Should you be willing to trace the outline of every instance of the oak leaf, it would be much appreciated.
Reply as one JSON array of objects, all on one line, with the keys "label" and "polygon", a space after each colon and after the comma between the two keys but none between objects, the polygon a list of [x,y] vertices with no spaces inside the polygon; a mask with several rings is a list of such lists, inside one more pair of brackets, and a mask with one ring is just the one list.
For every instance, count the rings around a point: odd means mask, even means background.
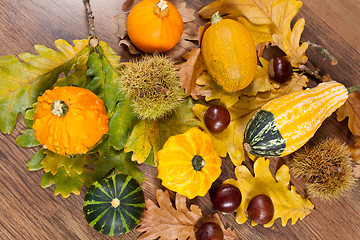
[{"label": "oak leaf", "polygon": [[301,18],[297,20],[292,30],[291,27],[291,22],[298,13],[302,5],[302,1],[292,0],[277,0],[273,1],[267,0],[218,0],[206,6],[199,11],[199,13],[203,18],[208,19],[218,10],[222,16],[236,20],[244,24],[249,30],[256,44],[264,42],[273,41],[279,48],[285,52],[294,67],[297,67],[301,64],[305,64],[307,61],[305,54],[308,44],[303,42],[300,46],[300,38],[304,28],[305,20]]},{"label": "oak leaf", "polygon": [[216,214],[207,218],[203,218],[201,210],[197,205],[190,205],[190,210],[187,206],[185,197],[177,193],[175,197],[175,208],[174,208],[167,191],[164,192],[158,188],[156,191],[156,199],[159,206],[157,205],[149,199],[144,200],[146,209],[137,229],[138,231],[142,233],[138,238],[138,240],[156,239],[160,237],[160,239],[195,240],[195,232],[202,223],[212,221],[217,223],[223,230],[225,240],[237,239],[236,233],[230,229],[225,229],[218,215]]},{"label": "oak leaf", "polygon": [[[197,46],[192,42],[198,40],[198,32],[197,30],[198,26],[194,23],[195,17],[195,10],[190,8],[186,7],[186,2],[178,0],[175,0],[171,2],[178,10],[182,17],[184,25],[183,33],[178,43],[171,49],[165,53],[167,55],[173,59],[177,60],[181,60],[181,56]],[[121,52],[120,55],[125,55],[129,53],[132,55],[142,54],[143,52],[135,47],[132,43],[127,34],[126,26],[127,16],[129,12],[140,0],[128,0],[123,2],[123,9],[118,15],[114,16],[118,23],[118,33],[120,40],[119,45],[127,47],[127,52]]]},{"label": "oak leaf", "polygon": [[[282,165],[277,171],[274,178],[269,169],[269,161],[264,158],[258,158],[254,164],[254,177],[246,166],[239,166],[235,169],[235,173],[237,180],[233,179],[228,179],[223,183],[229,183],[238,187],[242,194],[242,201],[239,207],[236,211],[236,221],[241,224],[246,222],[248,218],[246,211],[249,201],[258,194],[264,194],[270,197],[274,205],[274,216],[271,221],[263,225],[265,227],[271,227],[277,218],[281,218],[282,226],[286,226],[289,219],[292,219],[292,225],[296,223],[298,219],[302,220],[307,215],[312,212],[314,205],[307,199],[302,198],[296,191],[294,185],[288,190],[290,178],[289,169],[286,165]],[[253,226],[258,225],[254,221],[250,221]]]},{"label": "oak leaf", "polygon": [[201,59],[200,48],[194,48],[189,52],[183,55],[182,58],[186,60],[186,61],[182,63],[177,66],[179,68],[178,75],[180,83],[182,88],[185,89],[185,94],[190,94],[192,98],[197,100],[198,98],[199,92],[198,94],[199,89],[198,85],[196,83],[196,79],[200,77],[204,70],[204,65]]},{"label": "oak leaf", "polygon": [[59,51],[54,50],[41,45],[35,45],[35,49],[39,55],[28,53],[23,53],[19,55],[19,59],[12,55],[0,57],[0,131],[9,135],[13,130],[19,113],[25,116],[25,111],[33,106],[31,105],[36,102],[38,96],[55,83],[61,73],[68,75],[77,61],[79,55],[88,53],[88,40],[78,40],[74,41],[74,47],[64,40],[60,39],[55,42],[55,46]]},{"label": "oak leaf", "polygon": [[353,159],[356,164],[354,170],[356,177],[360,177],[360,93],[356,92],[352,92],[354,93],[349,94],[347,101],[338,109],[336,113],[338,121],[342,121],[348,118],[348,125],[349,129],[354,136],[354,143],[351,147],[351,151]]}]

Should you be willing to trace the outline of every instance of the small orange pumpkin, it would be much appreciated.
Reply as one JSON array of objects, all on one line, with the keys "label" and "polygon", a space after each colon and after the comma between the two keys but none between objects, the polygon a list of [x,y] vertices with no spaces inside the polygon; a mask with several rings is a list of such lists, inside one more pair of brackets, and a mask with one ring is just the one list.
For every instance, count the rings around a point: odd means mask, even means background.
[{"label": "small orange pumpkin", "polygon": [[208,192],[213,182],[221,175],[221,165],[222,161],[214,149],[212,139],[210,135],[202,131],[196,127],[194,127],[182,134],[171,136],[166,142],[163,147],[158,153],[158,176],[162,181],[162,185],[167,188],[191,199],[197,196],[203,196]]},{"label": "small orange pumpkin", "polygon": [[42,96],[38,97],[38,101],[33,119],[33,127],[36,138],[45,148],[56,153],[64,155],[83,154],[87,153],[90,147],[94,146],[108,130],[108,118],[105,107],[102,100],[95,94],[89,90],[82,88],[70,86],[64,87],[55,87],[51,90],[47,90]]},{"label": "small orange pumpkin", "polygon": [[148,53],[153,53],[157,52],[159,53],[167,51],[174,47],[181,38],[183,31],[183,23],[181,15],[175,6],[168,1],[160,0],[143,0],[135,5],[130,12],[127,19],[127,32],[130,39],[135,46],[141,50]]}]

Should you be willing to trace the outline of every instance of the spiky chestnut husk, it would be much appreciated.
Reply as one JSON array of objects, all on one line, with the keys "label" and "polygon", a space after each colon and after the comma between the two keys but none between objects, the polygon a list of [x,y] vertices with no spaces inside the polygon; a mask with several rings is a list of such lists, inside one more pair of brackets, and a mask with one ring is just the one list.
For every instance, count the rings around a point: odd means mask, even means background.
[{"label": "spiky chestnut husk", "polygon": [[126,65],[121,71],[120,78],[119,77],[121,89],[126,93],[128,97],[132,99],[132,105],[135,113],[141,120],[154,120],[165,117],[179,107],[184,96],[184,92],[181,88],[177,74],[177,68],[174,62],[169,58],[159,54],[152,55],[145,55],[142,59],[133,61]]},{"label": "spiky chestnut husk", "polygon": [[307,145],[293,154],[293,159],[290,168],[295,175],[295,176],[303,178],[306,182],[306,186],[309,196],[318,198],[321,200],[325,201],[337,199],[345,195],[350,192],[356,181],[356,179],[353,173],[353,163],[349,147],[338,139],[332,138],[322,140],[312,147]]}]

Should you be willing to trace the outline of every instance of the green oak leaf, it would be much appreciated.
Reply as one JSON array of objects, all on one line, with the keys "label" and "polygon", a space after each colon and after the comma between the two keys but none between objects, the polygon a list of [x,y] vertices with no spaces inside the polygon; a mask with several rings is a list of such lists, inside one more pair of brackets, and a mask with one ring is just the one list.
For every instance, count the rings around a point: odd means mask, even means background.
[{"label": "green oak leaf", "polygon": [[71,85],[79,87],[85,88],[89,81],[88,77],[86,76],[86,72],[88,68],[86,64],[88,60],[89,56],[89,52],[85,52],[88,54],[83,54],[79,55],[76,62],[73,66],[71,70],[71,74],[68,75],[62,78],[59,78],[56,83],[57,86],[67,86]]},{"label": "green oak leaf", "polygon": [[81,189],[83,185],[83,180],[81,175],[77,174],[73,174],[73,175],[66,172],[64,168],[60,168],[55,175],[54,175],[49,172],[45,172],[42,177],[41,182],[41,186],[44,188],[50,187],[53,184],[55,184],[54,192],[55,196],[59,194],[60,194],[65,198],[67,198],[72,193],[79,195],[81,191]]},{"label": "green oak leaf", "polygon": [[103,100],[108,112],[112,112],[114,109],[119,99],[123,95],[120,91],[120,87],[117,80],[119,75],[119,71],[117,70],[121,67],[120,60],[120,56],[116,55],[114,51],[106,42],[100,41],[98,47],[96,47],[97,52],[90,53],[87,64],[88,68],[86,72],[87,76],[93,79],[87,84],[86,88],[94,92]]},{"label": "green oak leaf", "polygon": [[16,142],[19,146],[24,147],[34,147],[40,145],[40,144],[36,138],[34,133],[34,129],[27,129],[23,131],[22,130],[22,135],[19,136],[16,140]]},{"label": "green oak leaf", "polygon": [[44,154],[44,150],[43,148],[38,151],[38,152],[33,155],[31,159],[30,159],[26,165],[27,166],[29,171],[36,171],[42,169],[44,166],[41,164],[42,160],[47,156]]},{"label": "green oak leaf", "polygon": [[12,133],[19,113],[25,115],[25,111],[36,101],[37,97],[54,84],[61,72],[68,75],[80,54],[85,54],[88,50],[88,40],[75,40],[73,47],[64,40],[59,40],[55,41],[55,45],[59,52],[41,45],[35,45],[35,49],[39,54],[23,53],[19,55],[19,59],[12,55],[0,57],[0,128],[1,132],[8,134]]},{"label": "green oak leaf", "polygon": [[109,122],[109,129],[108,133],[109,137],[109,144],[115,148],[116,150],[120,150],[124,148],[136,123],[138,122],[137,116],[133,113],[133,109],[131,104],[131,100],[123,95],[122,94],[121,98],[117,104],[114,113]]},{"label": "green oak leaf", "polygon": [[72,173],[73,175],[82,173],[84,169],[85,161],[87,156],[85,155],[77,155],[73,157],[71,157],[64,155],[57,154],[53,152],[46,150],[44,151],[46,157],[42,160],[41,164],[44,166],[44,170],[45,172],[49,172],[53,175],[57,174],[58,170],[62,168],[68,173]]},{"label": "green oak leaf", "polygon": [[144,176],[138,167],[137,163],[131,160],[132,153],[126,153],[122,150],[118,151],[108,145],[108,142],[105,142],[97,147],[98,151],[97,157],[88,158],[86,163],[86,167],[83,174],[84,176],[84,185],[88,187],[94,182],[108,175],[109,172],[120,172],[128,175],[134,177],[139,183],[144,182]]}]

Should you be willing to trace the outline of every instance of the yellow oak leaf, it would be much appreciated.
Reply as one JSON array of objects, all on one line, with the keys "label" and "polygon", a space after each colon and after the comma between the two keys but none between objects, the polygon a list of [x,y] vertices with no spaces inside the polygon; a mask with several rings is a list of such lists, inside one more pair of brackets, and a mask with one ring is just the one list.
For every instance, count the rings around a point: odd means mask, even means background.
[{"label": "yellow oak leaf", "polygon": [[133,161],[137,161],[138,163],[142,163],[146,160],[149,155],[152,148],[150,137],[156,130],[157,126],[156,122],[150,121],[146,121],[144,120],[135,125],[133,130],[124,148],[125,153],[126,152],[133,152],[132,159]]},{"label": "yellow oak leaf", "polygon": [[272,41],[282,50],[285,52],[294,67],[296,67],[307,62],[307,58],[304,54],[309,44],[305,43],[300,44],[300,38],[304,28],[305,21],[302,17],[297,21],[291,30],[291,22],[298,13],[302,5],[302,1],[292,0],[276,0],[272,1],[268,0],[218,0],[206,6],[199,11],[200,16],[208,20],[218,10],[222,16],[236,20],[244,24],[249,30],[256,44],[263,42]]},{"label": "yellow oak leaf", "polygon": [[[265,227],[271,227],[277,218],[281,218],[282,226],[286,226],[289,219],[292,219],[292,225],[296,223],[298,219],[302,220],[307,215],[311,213],[314,208],[313,204],[306,198],[302,198],[296,191],[294,186],[291,186],[290,191],[288,187],[290,179],[289,169],[286,165],[282,165],[275,175],[275,180],[269,169],[269,160],[262,158],[258,158],[254,164],[254,177],[247,167],[243,165],[236,168],[235,173],[237,180],[231,179],[226,180],[224,183],[228,183],[238,187],[242,194],[242,201],[239,207],[236,211],[236,221],[240,224],[245,223],[248,218],[246,212],[246,210],[250,200],[257,195],[264,194],[270,197],[274,205],[274,216],[271,221],[263,225]],[[254,221],[250,221],[253,226],[258,225]]]},{"label": "yellow oak leaf", "polygon": [[187,206],[185,197],[177,193],[175,197],[175,209],[173,206],[168,192],[157,189],[156,192],[156,198],[158,206],[149,199],[144,200],[146,209],[142,218],[140,221],[139,226],[136,230],[142,233],[137,239],[139,240],[156,239],[160,238],[163,239],[194,240],[196,240],[195,231],[200,227],[202,223],[209,222],[215,222],[222,228],[224,235],[224,240],[228,240],[237,239],[238,237],[234,231],[230,229],[225,229],[218,215],[216,214],[207,218],[203,218],[201,210],[197,205],[190,205],[190,210]]}]

